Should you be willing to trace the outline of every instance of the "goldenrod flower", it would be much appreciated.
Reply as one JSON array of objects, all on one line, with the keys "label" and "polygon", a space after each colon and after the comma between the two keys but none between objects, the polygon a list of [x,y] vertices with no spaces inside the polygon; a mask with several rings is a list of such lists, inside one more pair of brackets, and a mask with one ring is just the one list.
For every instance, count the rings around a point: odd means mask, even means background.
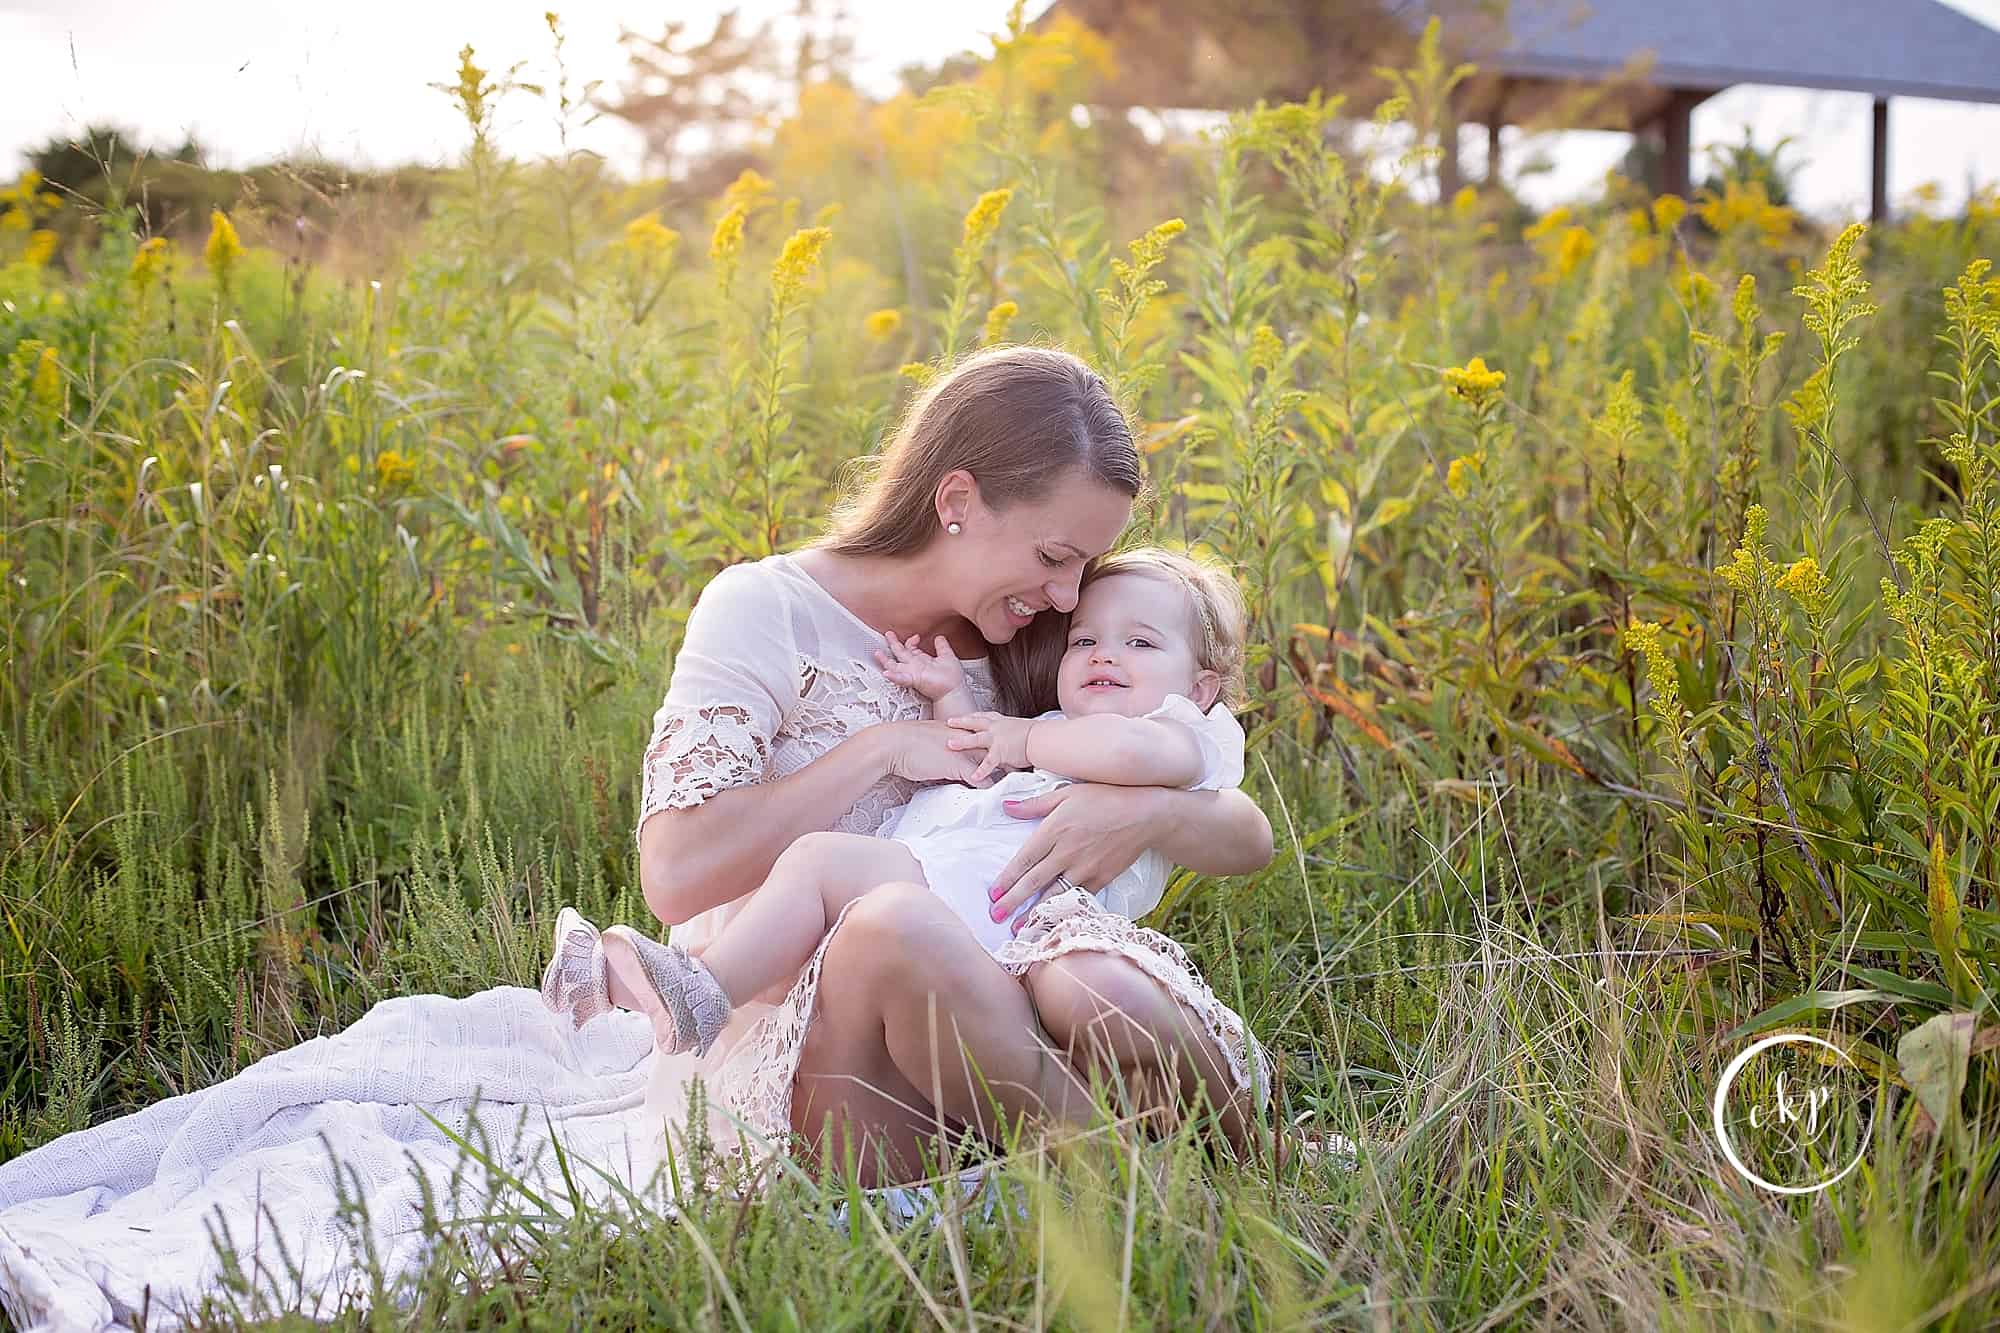
[{"label": "goldenrod flower", "polygon": [[985,318],[981,341],[985,345],[992,345],[1002,342],[1006,336],[1011,323],[1018,313],[1018,304],[1011,300],[1003,300],[992,307]]},{"label": "goldenrod flower", "polygon": [[204,248],[204,259],[219,286],[226,291],[235,265],[244,252],[244,248],[232,223],[221,210],[213,210],[211,220],[211,230]]},{"label": "goldenrod flower", "polygon": [[863,320],[863,327],[867,337],[876,342],[886,341],[900,329],[902,322],[901,312],[893,308],[883,308],[872,312]]},{"label": "goldenrod flower", "polygon": [[1679,195],[1663,194],[1654,200],[1652,207],[1652,213],[1655,226],[1662,233],[1670,232],[1676,228],[1687,212],[1686,202]]},{"label": "goldenrod flower", "polygon": [[1682,703],[1678,673],[1663,641],[1662,625],[1645,622],[1633,622],[1626,627],[1624,641],[1627,649],[1641,655],[1652,694],[1650,709],[1666,730],[1672,748],[1678,750],[1685,741],[1685,710]]},{"label": "goldenrod flower", "polygon": [[1268,373],[1273,370],[1284,357],[1284,345],[1269,324],[1259,324],[1253,332],[1248,358],[1252,372],[1261,371]]},{"label": "goldenrod flower", "polygon": [[169,260],[166,238],[155,236],[141,243],[134,256],[127,276],[142,293],[162,274]]},{"label": "goldenrod flower", "polygon": [[983,248],[997,229],[1001,214],[1010,202],[1013,191],[1008,187],[984,192],[965,216],[963,224],[962,249],[969,253],[975,253]]},{"label": "goldenrod flower", "polygon": [[43,228],[31,232],[23,256],[23,261],[32,267],[40,267],[56,252],[58,238],[53,230]]},{"label": "goldenrod flower", "polygon": [[773,297],[782,302],[792,301],[815,274],[822,251],[831,234],[830,228],[814,227],[795,232],[786,242],[772,269]]},{"label": "goldenrod flower", "polygon": [[1522,231],[1523,239],[1532,242],[1554,233],[1568,224],[1572,214],[1568,206],[1558,206]]},{"label": "goldenrod flower", "polygon": [[1482,357],[1474,357],[1463,367],[1446,369],[1442,372],[1447,388],[1451,393],[1475,408],[1483,407],[1497,396],[1506,382],[1506,372],[1488,369]]},{"label": "goldenrod flower", "polygon": [[1587,228],[1580,226],[1570,226],[1563,232],[1555,257],[1555,268],[1559,277],[1566,278],[1586,259],[1594,252],[1596,241]]},{"label": "goldenrod flower", "polygon": [[726,274],[731,272],[742,248],[747,211],[740,202],[727,207],[719,219],[712,234],[709,257]]},{"label": "goldenrod flower", "polygon": [[1769,578],[1776,568],[1768,557],[1765,540],[1768,523],[1768,511],[1760,504],[1752,504],[1745,513],[1745,534],[1740,544],[1718,568],[1717,573],[1730,588],[1745,596],[1753,593],[1760,579]]},{"label": "goldenrod flower", "polygon": [[1478,480],[1484,460],[1484,455],[1482,450],[1474,454],[1454,457],[1449,463],[1446,478],[1446,489],[1456,498],[1462,500],[1467,496],[1474,481]]},{"label": "goldenrod flower", "polygon": [[44,345],[39,349],[30,383],[30,393],[33,400],[44,407],[53,408],[59,406],[62,395],[61,369],[56,350],[53,346]]},{"label": "goldenrod flower", "polygon": [[1471,186],[1463,186],[1454,194],[1449,204],[1450,212],[1454,217],[1461,218],[1469,216],[1475,211],[1478,201],[1477,191]]},{"label": "goldenrod flower", "polygon": [[745,168],[733,182],[724,190],[721,201],[725,209],[741,207],[746,216],[772,204],[775,189],[771,182],[753,168]]},{"label": "goldenrod flower", "polygon": [[680,239],[679,233],[663,224],[657,211],[650,211],[626,223],[623,234],[623,246],[643,261],[664,261],[676,248]]},{"label": "goldenrod flower", "polygon": [[928,384],[936,376],[936,368],[924,362],[909,362],[900,367],[898,371],[899,376],[909,379],[920,387]]},{"label": "goldenrod flower", "polygon": [[408,485],[416,478],[415,462],[396,450],[384,450],[376,458],[375,473],[378,486],[385,491],[399,490]]},{"label": "goldenrod flower", "polygon": [[1778,589],[1791,597],[1810,613],[1816,613],[1824,607],[1829,589],[1829,579],[1813,557],[1803,557],[1786,568],[1776,581]]}]

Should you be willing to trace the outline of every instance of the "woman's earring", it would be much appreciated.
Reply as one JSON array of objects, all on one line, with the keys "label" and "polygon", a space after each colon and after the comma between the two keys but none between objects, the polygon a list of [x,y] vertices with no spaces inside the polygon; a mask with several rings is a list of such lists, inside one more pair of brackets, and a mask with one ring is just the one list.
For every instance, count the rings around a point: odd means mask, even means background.
[{"label": "woman's earring", "polygon": [[953,535],[958,535],[962,530],[960,523],[955,521],[947,524],[947,532]]}]

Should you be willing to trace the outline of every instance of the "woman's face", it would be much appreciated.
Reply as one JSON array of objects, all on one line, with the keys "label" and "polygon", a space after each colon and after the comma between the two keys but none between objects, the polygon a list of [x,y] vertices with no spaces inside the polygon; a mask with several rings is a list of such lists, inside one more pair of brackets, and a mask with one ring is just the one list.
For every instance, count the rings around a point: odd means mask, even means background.
[{"label": "woman's face", "polygon": [[939,485],[939,523],[960,522],[960,533],[942,532],[932,548],[950,581],[955,612],[975,625],[987,643],[1007,643],[1039,613],[1051,609],[1066,613],[1075,607],[1084,563],[1110,550],[1130,518],[1132,499],[1074,469],[1039,502],[1022,502],[998,511],[985,506],[969,473],[953,472]]}]

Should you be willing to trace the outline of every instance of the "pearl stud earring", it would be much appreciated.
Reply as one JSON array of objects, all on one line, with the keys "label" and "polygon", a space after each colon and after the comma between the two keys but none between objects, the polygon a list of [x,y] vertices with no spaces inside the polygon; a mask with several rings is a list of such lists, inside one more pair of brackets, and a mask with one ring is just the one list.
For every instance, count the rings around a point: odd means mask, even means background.
[{"label": "pearl stud earring", "polygon": [[953,535],[958,535],[962,530],[960,523],[955,521],[947,524],[947,532]]}]

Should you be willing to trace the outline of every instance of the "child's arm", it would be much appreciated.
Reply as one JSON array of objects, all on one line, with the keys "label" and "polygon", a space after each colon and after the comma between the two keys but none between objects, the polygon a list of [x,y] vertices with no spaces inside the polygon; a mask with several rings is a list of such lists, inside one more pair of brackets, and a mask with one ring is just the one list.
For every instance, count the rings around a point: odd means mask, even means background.
[{"label": "child's arm", "polygon": [[1188,725],[1165,718],[1104,715],[1036,720],[1014,718],[988,711],[948,718],[950,725],[967,733],[950,741],[954,748],[987,750],[975,783],[1000,766],[1019,768],[1038,767],[1084,782],[1137,786],[1188,787],[1200,779],[1203,767],[1202,749]]}]

